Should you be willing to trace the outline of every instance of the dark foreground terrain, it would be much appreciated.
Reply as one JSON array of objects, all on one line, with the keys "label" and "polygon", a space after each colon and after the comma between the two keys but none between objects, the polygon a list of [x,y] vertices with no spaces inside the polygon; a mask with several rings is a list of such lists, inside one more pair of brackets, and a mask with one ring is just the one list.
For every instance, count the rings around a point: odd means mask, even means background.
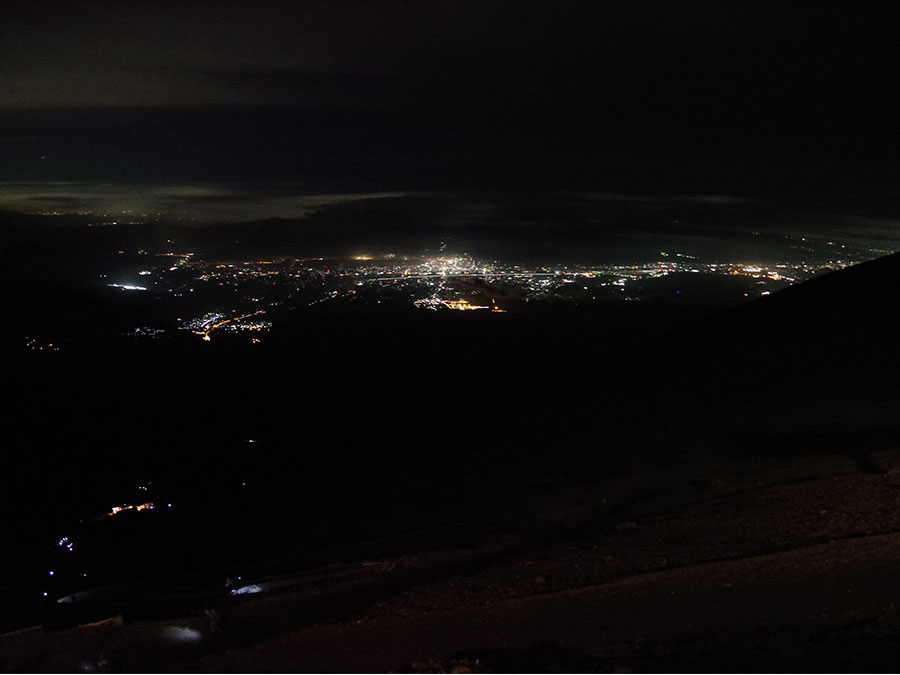
[{"label": "dark foreground terrain", "polygon": [[[899,257],[891,256],[813,280],[722,314],[683,321],[674,334],[627,344],[599,340],[599,321],[556,316],[556,331],[515,324],[433,323],[412,331],[366,321],[366,338],[343,325],[287,351],[287,343],[227,369],[231,352],[151,351],[138,363],[104,350],[73,361],[13,363],[10,382],[19,392],[7,457],[18,470],[7,473],[9,598],[46,586],[37,532],[56,524],[61,534],[93,497],[97,512],[130,497],[106,498],[112,486],[131,491],[149,476],[162,510],[79,524],[71,531],[95,545],[60,567],[68,575],[41,606],[10,600],[6,632],[0,639],[0,668],[6,671],[232,672],[265,671],[524,672],[669,671],[893,671],[900,626],[897,562],[900,558],[900,362],[896,355]],[[86,569],[103,583],[77,581]]]}]

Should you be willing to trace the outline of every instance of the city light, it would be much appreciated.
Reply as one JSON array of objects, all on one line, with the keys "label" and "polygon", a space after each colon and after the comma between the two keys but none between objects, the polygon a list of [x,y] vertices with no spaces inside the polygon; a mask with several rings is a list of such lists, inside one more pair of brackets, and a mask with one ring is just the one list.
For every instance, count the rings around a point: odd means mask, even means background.
[{"label": "city light", "polygon": [[[156,278],[152,292],[163,298],[180,298],[190,293],[210,300],[210,309],[202,314],[178,320],[178,330],[190,331],[206,343],[220,335],[245,336],[249,344],[261,344],[260,336],[273,328],[273,319],[266,314],[276,310],[283,314],[307,311],[325,305],[339,305],[351,312],[357,307],[378,307],[383,311],[411,305],[416,308],[437,311],[500,313],[520,311],[526,302],[588,303],[608,300],[636,302],[654,295],[654,280],[675,274],[689,273],[701,277],[742,277],[757,288],[735,288],[732,302],[766,295],[820,273],[846,267],[858,261],[841,250],[841,258],[824,258],[816,262],[702,260],[697,256],[680,252],[661,252],[656,260],[623,264],[560,265],[554,264],[526,265],[520,263],[482,260],[466,255],[421,256],[389,254],[378,256],[359,254],[348,257],[282,258],[233,262],[199,257],[192,253],[158,253],[162,265],[147,267],[145,263],[133,273]],[[139,326],[125,334],[134,338],[164,338],[173,330],[159,326]],[[148,292],[150,287],[113,282],[107,285],[124,290]],[[28,344],[33,349],[56,349],[50,345],[33,340]],[[692,296],[683,288],[671,294]]]}]

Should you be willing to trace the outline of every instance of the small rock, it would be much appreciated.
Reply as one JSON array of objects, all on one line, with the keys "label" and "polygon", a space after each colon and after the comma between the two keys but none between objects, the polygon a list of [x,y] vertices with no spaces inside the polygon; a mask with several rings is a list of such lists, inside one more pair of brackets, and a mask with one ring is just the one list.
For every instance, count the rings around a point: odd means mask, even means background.
[{"label": "small rock", "polygon": [[638,524],[634,521],[627,521],[625,522],[618,523],[615,527],[616,532],[622,532],[632,530],[637,528]]}]

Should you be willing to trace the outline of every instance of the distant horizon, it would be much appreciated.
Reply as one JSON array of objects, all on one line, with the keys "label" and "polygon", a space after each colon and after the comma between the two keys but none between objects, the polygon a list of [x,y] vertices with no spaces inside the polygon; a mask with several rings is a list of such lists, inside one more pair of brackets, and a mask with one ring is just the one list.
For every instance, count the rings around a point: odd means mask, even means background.
[{"label": "distant horizon", "polygon": [[[155,214],[165,214],[164,207],[189,204],[195,206],[220,199],[237,206],[241,201],[286,199],[309,200],[309,207],[349,200],[412,197],[506,198],[567,197],[597,201],[670,204],[743,205],[754,203],[793,204],[814,207],[821,201],[826,208],[832,200],[846,200],[853,206],[864,205],[867,194],[857,191],[830,194],[828,200],[798,194],[794,196],[757,194],[753,191],[716,191],[657,189],[569,188],[549,186],[545,189],[504,187],[452,187],[424,189],[399,185],[384,189],[351,188],[340,190],[315,190],[301,180],[210,180],[180,181],[82,180],[0,180],[0,209],[35,215],[46,213],[47,207],[57,211],[56,215],[75,215],[89,212],[99,216],[118,208],[118,213],[133,213],[139,208],[127,205],[130,198],[144,203],[145,212],[149,207]],[[900,190],[875,190],[871,196],[900,202]],[[261,218],[282,217],[303,217],[304,212],[296,216],[262,215]],[[145,205],[155,201],[160,205],[155,207]]]},{"label": "distant horizon", "polygon": [[551,264],[648,263],[669,254],[681,254],[708,262],[794,262],[808,258],[813,246],[828,258],[837,245],[847,260],[864,260],[900,250],[900,220],[890,198],[881,208],[861,200],[833,204],[725,194],[551,190],[544,191],[460,190],[307,193],[296,183],[207,182],[156,184],[97,182],[0,182],[0,209],[15,213],[73,217],[85,225],[134,227],[117,234],[150,249],[169,238],[193,250],[248,256],[252,250],[291,257],[350,255],[357,253],[415,255],[439,251],[510,263]]}]

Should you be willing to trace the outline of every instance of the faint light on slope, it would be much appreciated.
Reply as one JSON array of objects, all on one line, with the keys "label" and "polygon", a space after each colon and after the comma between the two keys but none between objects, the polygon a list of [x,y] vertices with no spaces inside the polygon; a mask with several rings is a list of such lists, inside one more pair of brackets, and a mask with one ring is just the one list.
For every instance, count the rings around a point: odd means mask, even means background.
[{"label": "faint light on slope", "polygon": [[187,643],[197,642],[203,639],[203,634],[198,630],[193,628],[181,626],[170,626],[165,629],[164,634],[164,638],[172,642]]},{"label": "faint light on slope", "polygon": [[253,594],[262,592],[263,589],[257,584],[252,584],[244,586],[231,590],[231,594],[234,595]]}]

